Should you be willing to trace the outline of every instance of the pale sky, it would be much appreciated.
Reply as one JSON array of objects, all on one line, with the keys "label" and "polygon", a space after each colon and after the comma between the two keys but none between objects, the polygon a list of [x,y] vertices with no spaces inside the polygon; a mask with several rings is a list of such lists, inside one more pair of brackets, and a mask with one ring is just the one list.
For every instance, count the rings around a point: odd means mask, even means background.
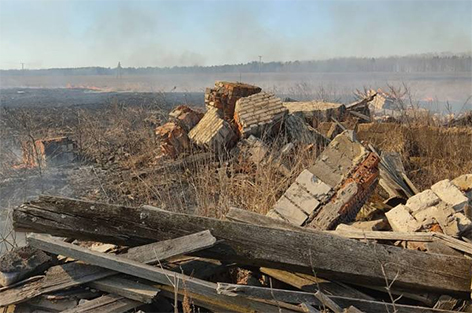
[{"label": "pale sky", "polygon": [[0,69],[21,68],[21,62],[25,63],[25,68],[45,68],[94,66],[115,67],[119,60],[124,67],[210,65],[244,63],[256,60],[262,54],[264,62],[273,61],[308,60],[355,56],[373,57],[438,52],[450,52],[459,53],[472,51],[472,1],[370,1],[366,0],[302,1],[234,1],[186,1],[182,0],[156,1],[104,0],[100,1],[56,0],[0,0]]}]

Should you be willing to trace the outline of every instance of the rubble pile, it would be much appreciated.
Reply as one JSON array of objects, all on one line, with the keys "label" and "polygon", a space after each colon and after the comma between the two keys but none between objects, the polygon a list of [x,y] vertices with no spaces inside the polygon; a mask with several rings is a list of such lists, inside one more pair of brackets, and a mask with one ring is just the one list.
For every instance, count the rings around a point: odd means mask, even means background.
[{"label": "rubble pile", "polygon": [[[298,144],[313,144],[325,145],[344,129],[331,131],[331,138],[326,137],[315,129],[320,123],[346,120],[348,113],[354,113],[356,119],[365,120],[369,118],[360,113],[368,109],[368,98],[350,105],[348,110],[344,104],[315,101],[307,102],[298,102],[294,100],[284,102],[273,94],[262,91],[260,87],[242,83],[224,82],[217,81],[214,88],[207,88],[205,95],[205,105],[207,110],[204,115],[185,106],[179,106],[169,114],[169,122],[156,128],[156,134],[161,143],[161,150],[164,155],[176,158],[193,146],[210,150],[218,154],[231,150],[240,139],[244,139],[252,135],[257,137],[286,135],[289,141]],[[187,145],[187,136],[192,145]]]},{"label": "rubble pile", "polygon": [[[472,311],[471,290],[472,268],[472,174],[438,182],[420,192],[407,177],[398,153],[381,151],[357,137],[357,122],[366,121],[365,110],[374,95],[348,105],[317,102],[285,102],[255,86],[237,83],[219,82],[204,95],[207,110],[204,114],[180,105],[169,114],[169,121],[155,130],[164,155],[174,158],[166,167],[169,171],[196,166],[203,160],[226,156],[230,161],[219,163],[218,174],[225,175],[228,164],[244,168],[246,162],[274,165],[289,187],[277,194],[278,199],[265,215],[233,207],[220,219],[171,211],[148,205],[136,207],[50,196],[44,196],[24,203],[12,211],[15,231],[29,232],[26,247],[16,248],[0,257],[0,307],[5,312],[200,312],[421,312],[468,312]],[[286,160],[298,144],[309,148],[321,144],[326,147],[303,169],[295,171]],[[286,139],[276,155],[271,150],[270,139],[281,134]],[[387,195],[379,208],[370,210],[380,188]],[[193,149],[204,150],[184,158],[179,156]],[[131,174],[141,178],[151,173],[144,171]],[[162,173],[164,168],[154,168],[153,172]],[[354,118],[355,127],[348,127]]]},{"label": "rubble pile", "polygon": [[249,96],[261,92],[261,88],[259,87],[247,84],[230,82],[217,81],[214,88],[207,88],[205,94],[205,104],[208,109],[213,108],[217,108],[220,116],[230,122],[234,119],[234,112],[237,101],[241,98]]},{"label": "rubble pile", "polygon": [[[472,224],[469,219],[472,190],[472,174],[439,182],[386,213],[385,219],[353,222],[352,216],[365,201],[361,189],[378,178],[375,154],[354,141],[349,132],[337,136],[313,167],[303,171],[267,216],[232,207],[224,220],[173,212],[146,205],[138,208],[47,196],[23,204],[14,211],[14,225],[17,230],[35,232],[27,236],[28,246],[8,252],[0,260],[0,306],[8,310],[84,312],[93,309],[102,312],[125,312],[139,309],[143,312],[174,312],[173,304],[181,312],[188,306],[212,311],[253,312],[366,312],[468,312],[470,307],[472,268],[472,245],[468,238]],[[334,176],[327,180],[317,169],[319,161],[328,166],[327,155],[340,158],[342,178]],[[317,211],[328,213],[318,219]],[[399,299],[392,303],[391,294]]]},{"label": "rubble pile", "polygon": [[455,178],[462,190],[455,185],[454,181],[444,180],[436,183],[429,189],[423,191],[409,198],[405,205],[400,204],[385,214],[389,223],[394,231],[413,232],[423,229],[428,231],[432,230],[456,237],[468,227],[471,223],[470,217],[471,217],[470,199],[464,193],[472,189],[472,180],[470,175],[467,175]]},{"label": "rubble pile", "polygon": [[267,214],[271,217],[281,219],[296,225],[307,225],[316,229],[321,229],[325,230],[334,228],[343,221],[352,221],[355,217],[364,203],[375,187],[378,180],[379,173],[378,169],[379,157],[374,153],[369,151],[356,141],[352,131],[346,131],[335,138],[320,155],[313,166],[303,171],[276,204],[272,211]]}]

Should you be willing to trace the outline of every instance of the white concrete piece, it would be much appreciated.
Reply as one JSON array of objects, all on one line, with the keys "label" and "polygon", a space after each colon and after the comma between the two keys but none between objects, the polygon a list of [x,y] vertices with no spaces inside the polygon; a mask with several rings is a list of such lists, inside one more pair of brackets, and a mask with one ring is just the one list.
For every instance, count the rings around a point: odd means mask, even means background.
[{"label": "white concrete piece", "polygon": [[441,200],[450,205],[457,211],[463,210],[468,203],[468,198],[455,186],[451,182],[451,181],[446,179],[438,182],[432,186],[431,185],[431,189]]},{"label": "white concrete piece", "polygon": [[439,203],[440,201],[439,197],[432,191],[432,190],[428,189],[422,192],[415,195],[411,197],[407,200],[406,206],[409,211],[413,214],[414,214],[429,207],[433,206]]},{"label": "white concrete piece", "polygon": [[392,227],[393,231],[404,232],[415,232],[421,228],[421,224],[417,222],[413,216],[409,212],[404,205],[400,204],[385,214],[391,227]]}]

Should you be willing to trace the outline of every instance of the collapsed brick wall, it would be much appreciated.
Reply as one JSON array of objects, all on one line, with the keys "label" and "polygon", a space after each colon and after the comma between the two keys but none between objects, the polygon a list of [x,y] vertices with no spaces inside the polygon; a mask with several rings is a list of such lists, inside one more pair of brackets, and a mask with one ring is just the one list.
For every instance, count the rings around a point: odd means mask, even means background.
[{"label": "collapsed brick wall", "polygon": [[205,94],[205,104],[209,110],[210,107],[217,108],[221,114],[221,117],[227,121],[232,122],[234,119],[234,111],[236,103],[240,98],[249,96],[261,92],[261,88],[259,87],[247,84],[231,82],[217,81],[214,88],[207,88]]},{"label": "collapsed brick wall", "polygon": [[287,109],[282,104],[281,99],[276,97],[272,94],[270,94],[263,92],[261,92],[250,96],[239,99],[236,104],[234,116],[239,132],[243,138],[252,135],[260,135],[274,125],[280,122],[287,113]]},{"label": "collapsed brick wall", "polygon": [[34,143],[27,141],[22,142],[22,161],[24,166],[31,167],[35,167],[39,166],[43,167],[54,164],[58,165],[70,163],[76,158],[75,143],[70,139],[66,137],[58,137],[56,138],[49,138],[36,140]]},{"label": "collapsed brick wall", "polygon": [[191,146],[191,144],[186,131],[180,126],[173,122],[169,122],[165,124],[156,128],[155,133],[157,137],[160,141],[161,152],[166,155],[175,158],[184,151],[189,149]]}]

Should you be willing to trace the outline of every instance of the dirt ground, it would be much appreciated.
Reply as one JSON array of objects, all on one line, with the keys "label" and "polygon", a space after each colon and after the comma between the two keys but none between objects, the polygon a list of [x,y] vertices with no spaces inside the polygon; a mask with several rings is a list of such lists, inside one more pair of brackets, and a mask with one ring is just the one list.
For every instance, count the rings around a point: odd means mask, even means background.
[{"label": "dirt ground", "polygon": [[404,83],[408,84],[415,93],[415,97],[422,102],[422,106],[435,110],[445,110],[447,100],[454,110],[460,110],[465,101],[472,93],[472,73],[464,73],[321,73],[225,73],[203,74],[183,74],[140,76],[125,76],[119,79],[114,76],[10,76],[0,75],[0,88],[60,88],[75,87],[92,88],[103,91],[179,92],[183,93],[196,92],[204,92],[206,87],[211,86],[217,80],[242,81],[259,86],[266,90],[279,94],[288,94],[302,98],[313,98],[313,94],[328,93],[334,100],[349,101],[352,97],[353,90],[366,87],[375,89],[380,88],[386,89],[387,84],[398,85]]}]

